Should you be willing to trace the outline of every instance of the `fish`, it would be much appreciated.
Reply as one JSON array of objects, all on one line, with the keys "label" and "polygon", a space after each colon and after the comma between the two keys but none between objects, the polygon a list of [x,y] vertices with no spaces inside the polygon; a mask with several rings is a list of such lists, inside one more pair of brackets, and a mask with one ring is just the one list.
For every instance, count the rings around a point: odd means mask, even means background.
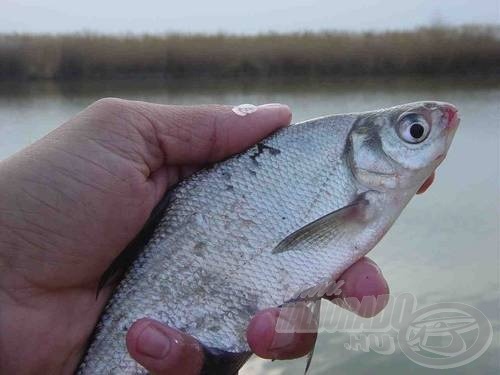
[{"label": "fish", "polygon": [[101,286],[117,276],[121,278],[102,315],[78,370],[78,374],[147,374],[146,370],[132,359],[125,348],[126,331],[139,318],[148,317],[192,335],[204,347],[205,363],[202,373],[235,374],[251,354],[246,338],[246,327],[258,310],[284,305],[320,285],[326,285],[372,249],[388,230],[410,200],[445,158],[459,123],[458,109],[450,103],[434,101],[422,101],[372,111],[324,116],[292,125],[276,132],[245,151],[200,171],[180,183],[168,192],[153,212],[146,226],[103,275]]}]

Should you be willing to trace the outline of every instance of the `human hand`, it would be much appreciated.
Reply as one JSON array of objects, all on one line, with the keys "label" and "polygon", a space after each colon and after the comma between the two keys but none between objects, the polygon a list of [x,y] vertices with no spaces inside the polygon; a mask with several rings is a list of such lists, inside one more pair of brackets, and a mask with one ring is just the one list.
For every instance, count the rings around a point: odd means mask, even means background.
[{"label": "human hand", "polygon": [[[113,260],[135,236],[167,189],[199,168],[245,149],[270,133],[290,122],[291,114],[286,106],[270,105],[261,107],[249,116],[239,117],[226,106],[201,106],[191,107],[167,106],[105,98],[97,102],[39,141],[0,163],[0,373],[73,373],[86,347],[88,339],[112,290],[111,286],[104,287],[96,301],[96,289],[101,276]],[[132,326],[127,336],[127,346],[132,356],[153,373],[176,372],[197,373],[201,365],[202,355],[199,346],[194,339],[175,330],[147,320],[141,320]],[[250,324],[247,337],[253,351],[264,358],[291,358],[306,354],[315,339],[315,334],[294,335],[285,348],[276,348],[272,318],[278,310],[259,313]],[[386,283],[375,265],[362,259],[343,275],[345,296],[358,297],[388,293]],[[155,339],[143,329],[151,324],[173,340],[170,351],[161,359],[146,354],[148,341]],[[155,341],[156,349],[162,342]]]}]

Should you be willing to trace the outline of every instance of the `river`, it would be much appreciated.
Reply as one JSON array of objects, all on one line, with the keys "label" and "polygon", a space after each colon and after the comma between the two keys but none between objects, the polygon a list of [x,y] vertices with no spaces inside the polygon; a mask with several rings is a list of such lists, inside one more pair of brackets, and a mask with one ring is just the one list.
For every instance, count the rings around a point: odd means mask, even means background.
[{"label": "river", "polygon": [[[410,293],[418,300],[418,308],[440,302],[460,302],[476,307],[491,321],[494,333],[492,343],[484,354],[469,364],[447,371],[455,373],[498,373],[500,366],[499,267],[500,161],[500,84],[496,80],[380,80],[376,81],[350,80],[323,82],[277,83],[255,82],[235,84],[213,82],[195,83],[144,81],[119,81],[61,84],[42,82],[26,84],[0,83],[0,159],[8,156],[42,136],[74,115],[99,97],[112,96],[170,104],[222,103],[227,104],[280,102],[288,104],[293,109],[293,121],[299,121],[328,114],[369,110],[412,101],[431,99],[452,102],[459,108],[462,121],[447,159],[439,169],[434,184],[427,193],[414,199],[389,232],[370,254],[383,270],[393,294]],[[322,332],[319,338],[310,374],[369,374],[374,373],[399,374],[403,371],[426,374],[438,371],[413,363],[396,347],[395,353],[389,355],[345,349],[351,338],[351,334]],[[242,373],[303,374],[305,359],[270,362],[254,358],[246,365]]]}]

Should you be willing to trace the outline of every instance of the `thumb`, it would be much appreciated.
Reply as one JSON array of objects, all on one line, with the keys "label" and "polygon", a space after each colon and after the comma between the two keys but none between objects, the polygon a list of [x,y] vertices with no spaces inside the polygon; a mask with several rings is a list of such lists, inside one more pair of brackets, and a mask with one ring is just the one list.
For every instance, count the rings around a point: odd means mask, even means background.
[{"label": "thumb", "polygon": [[202,368],[203,362],[203,352],[198,342],[192,337],[172,328],[163,325],[156,321],[148,319],[140,319],[131,326],[126,337],[126,342],[127,348],[132,358],[142,365],[150,373],[155,375],[172,374],[199,374]]},{"label": "thumb", "polygon": [[[236,107],[217,105],[187,106],[165,105],[117,99],[101,99],[88,109],[97,117],[106,118],[108,123],[117,131],[116,123],[123,125],[124,122],[142,138],[143,147],[140,153],[152,173],[163,166],[200,165],[215,162],[245,149],[279,128],[288,125],[291,119],[291,113],[288,106],[280,104],[268,104],[257,106],[248,105]],[[129,129],[128,136],[134,132]],[[110,120],[115,117],[116,121]]]}]

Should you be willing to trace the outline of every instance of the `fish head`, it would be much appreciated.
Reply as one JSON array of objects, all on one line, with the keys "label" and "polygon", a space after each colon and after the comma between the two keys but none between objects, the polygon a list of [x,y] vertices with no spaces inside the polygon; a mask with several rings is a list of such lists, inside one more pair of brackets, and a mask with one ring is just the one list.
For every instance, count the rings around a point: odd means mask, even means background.
[{"label": "fish head", "polygon": [[442,102],[427,101],[407,104],[377,111],[360,114],[359,118],[354,125],[349,138],[350,146],[347,148],[352,172],[359,182],[367,188],[382,191],[389,189],[403,189],[415,192],[432,174],[438,165],[444,160],[459,123],[458,109],[451,104]]}]

